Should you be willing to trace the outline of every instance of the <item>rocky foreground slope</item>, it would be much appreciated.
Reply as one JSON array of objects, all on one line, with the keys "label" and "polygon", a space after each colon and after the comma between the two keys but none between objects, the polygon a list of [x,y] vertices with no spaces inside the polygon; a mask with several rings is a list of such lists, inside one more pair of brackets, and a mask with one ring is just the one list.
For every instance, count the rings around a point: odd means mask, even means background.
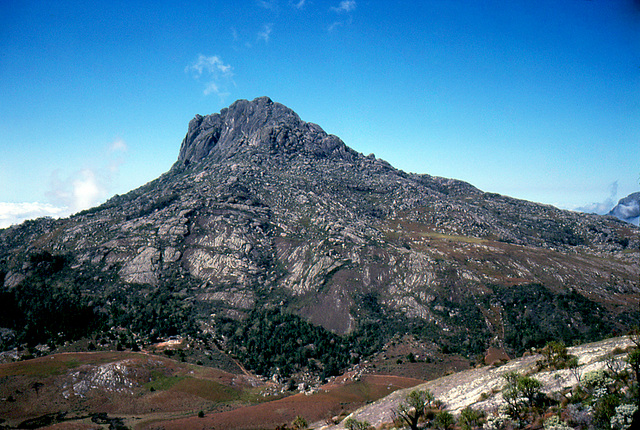
[{"label": "rocky foreground slope", "polygon": [[[197,116],[190,122],[175,165],[157,180],[64,220],[41,219],[0,230],[0,283],[8,293],[34,280],[43,261],[51,266],[55,256],[65,256],[65,282],[74,284],[101,314],[114,316],[122,309],[131,311],[166,293],[181,312],[196,314],[200,330],[216,332],[216,317],[241,318],[256,307],[279,307],[338,334],[354,333],[366,323],[393,328],[397,321],[420,325],[423,334],[463,353],[480,352],[492,342],[514,352],[553,337],[589,339],[622,330],[638,318],[634,304],[639,295],[638,228],[611,217],[582,214],[486,192],[456,180],[403,172],[372,155],[359,154],[315,124],[304,122],[290,109],[265,97],[250,101],[240,100],[215,115]],[[10,343],[13,327],[7,325],[3,335]]]},{"label": "rocky foreground slope", "polygon": [[[551,397],[561,398],[559,393],[575,387],[579,382],[575,374],[583,376],[591,371],[607,369],[607,360],[613,359],[621,369],[629,366],[624,360],[627,355],[627,350],[634,346],[628,337],[617,337],[594,343],[568,348],[568,353],[577,357],[579,361],[578,373],[567,369],[538,371],[536,363],[543,359],[542,354],[533,354],[512,360],[501,366],[486,366],[445,376],[417,386],[397,391],[352,413],[348,417],[362,422],[366,421],[377,428],[386,423],[393,423],[394,419],[393,412],[406,397],[409,392],[416,390],[429,390],[438,400],[442,401],[447,410],[457,416],[465,407],[471,407],[476,410],[486,411],[489,415],[496,413],[505,403],[502,393],[505,382],[504,375],[510,372],[532,376],[542,383],[541,391]],[[329,426],[317,422],[313,428],[334,429],[344,428],[345,419],[339,425]]]}]

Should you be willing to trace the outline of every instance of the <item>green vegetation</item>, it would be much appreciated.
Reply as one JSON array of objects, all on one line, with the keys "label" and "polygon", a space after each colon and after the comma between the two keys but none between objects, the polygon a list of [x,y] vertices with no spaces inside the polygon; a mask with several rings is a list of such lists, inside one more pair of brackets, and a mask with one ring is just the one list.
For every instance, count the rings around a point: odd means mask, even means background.
[{"label": "green vegetation", "polygon": [[0,286],[0,326],[16,331],[15,338],[0,339],[0,348],[5,349],[23,343],[34,346],[40,343],[58,343],[68,340],[75,340],[89,335],[95,331],[104,327],[105,319],[99,312],[99,308],[83,295],[80,288],[83,280],[75,281],[76,275],[71,268],[67,256],[53,255],[46,251],[30,255],[28,263],[31,268],[28,276],[11,290]]},{"label": "green vegetation", "polygon": [[532,377],[518,374],[517,372],[509,372],[503,375],[506,383],[502,390],[502,394],[506,404],[506,412],[514,421],[524,420],[526,415],[531,413],[544,404],[544,397],[541,393],[542,384],[536,379]]},{"label": "green vegetation", "polygon": [[470,430],[482,427],[486,413],[480,410],[475,410],[469,406],[461,410],[458,422],[462,430]]},{"label": "green vegetation", "polygon": [[217,323],[223,333],[228,339],[232,353],[239,357],[248,368],[262,375],[278,374],[283,377],[287,377],[293,372],[305,368],[310,371],[322,371],[322,377],[334,376],[350,363],[349,343],[346,339],[305,321],[300,317],[282,312],[276,309],[254,309],[244,321],[239,322],[221,317]]},{"label": "green vegetation", "polygon": [[548,342],[541,351],[543,359],[538,361],[537,364],[539,370],[546,369],[551,369],[555,370],[568,368],[573,369],[577,369],[578,365],[577,357],[568,354],[567,348],[564,342],[552,340],[553,341]]},{"label": "green vegetation", "polygon": [[[195,311],[185,303],[184,297],[178,292],[185,287],[184,281],[169,279],[156,288],[142,285],[113,288],[114,279],[87,263],[78,267],[67,255],[57,255],[44,251],[30,255],[23,265],[27,268],[24,279],[11,288],[5,287],[4,282],[0,282],[0,327],[10,330],[0,337],[0,350],[26,345],[31,348],[41,343],[53,347],[67,342],[95,336],[99,337],[102,343],[112,343],[120,350],[126,349],[139,350],[138,338],[154,339],[160,336],[195,334]],[[109,287],[111,291],[104,297],[97,286],[101,288]],[[0,281],[4,281],[6,274],[0,267]],[[87,347],[94,351],[97,345],[91,341]],[[119,328],[115,333],[113,327]]]},{"label": "green vegetation", "polygon": [[344,422],[344,427],[348,430],[368,430],[370,426],[370,424],[366,421],[360,421],[355,419],[351,417],[348,417]]},{"label": "green vegetation", "polygon": [[167,280],[157,287],[151,288],[147,286],[134,286],[127,289],[121,289],[110,294],[106,300],[112,304],[109,308],[112,325],[127,328],[132,332],[154,340],[159,337],[163,337],[181,334],[195,334],[195,324],[196,312],[185,300],[184,295],[180,293],[181,285]]},{"label": "green vegetation", "polygon": [[297,415],[292,424],[292,428],[295,430],[303,430],[308,428],[308,424],[305,418],[301,416]]},{"label": "green vegetation", "polygon": [[620,330],[638,324],[639,313],[614,315],[610,313],[603,307],[572,290],[565,293],[554,292],[539,284],[530,284],[510,287],[493,286],[493,295],[487,295],[484,300],[486,306],[498,304],[501,308],[505,334],[504,343],[515,354],[519,355],[530,349],[543,347],[548,341],[553,340],[571,345],[599,340]]},{"label": "green vegetation", "polygon": [[[572,389],[546,395],[541,392],[542,383],[530,376],[511,372],[504,374],[505,384],[501,393],[507,405],[496,415],[489,416],[486,427],[490,429],[507,428],[536,428],[544,417],[548,417],[544,422],[544,430],[567,430],[572,428],[591,429],[611,429],[620,430],[628,428],[636,428],[640,403],[640,394],[638,389],[639,365],[636,360],[640,355],[640,338],[634,333],[631,337],[635,345],[624,360],[631,365],[625,368],[619,361],[620,357],[611,357],[606,360],[605,368],[588,372],[578,379],[578,385]],[[548,363],[554,363],[553,356],[562,357],[563,345],[557,342],[550,342],[543,352]],[[467,425],[469,412],[462,411],[458,424],[465,430],[470,429],[473,424]],[[573,361],[570,357],[567,362]]]},{"label": "green vegetation", "polygon": [[437,413],[433,421],[434,427],[440,430],[448,430],[453,427],[456,421],[453,415],[449,411],[443,410]]}]

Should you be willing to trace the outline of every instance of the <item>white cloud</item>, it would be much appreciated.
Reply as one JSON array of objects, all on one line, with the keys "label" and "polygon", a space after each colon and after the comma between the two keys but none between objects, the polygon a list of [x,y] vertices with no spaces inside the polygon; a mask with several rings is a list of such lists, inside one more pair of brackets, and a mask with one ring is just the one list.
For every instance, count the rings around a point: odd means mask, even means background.
[{"label": "white cloud", "polygon": [[213,82],[209,82],[211,83],[208,83],[204,91],[204,94],[207,95],[212,94],[210,93],[220,94],[220,92],[218,86]]},{"label": "white cloud", "polygon": [[262,31],[258,33],[258,40],[264,40],[266,43],[269,42],[270,35],[272,31],[273,27],[273,24],[269,23],[265,24]]},{"label": "white cloud", "polygon": [[116,152],[127,152],[128,148],[127,144],[121,139],[115,139],[109,146],[109,151],[113,153]]},{"label": "white cloud", "polygon": [[355,10],[356,6],[356,1],[354,0],[344,0],[339,3],[339,5],[335,7],[331,7],[332,10],[338,13],[349,12]]},{"label": "white cloud", "polygon": [[217,56],[205,56],[200,54],[195,62],[185,68],[185,73],[191,73],[196,80],[206,80],[204,94],[207,95],[214,93],[220,96],[227,95],[226,88],[233,84],[233,69],[231,65],[226,64]]},{"label": "white cloud", "polygon": [[89,169],[83,169],[78,176],[73,182],[73,210],[80,210],[90,208],[99,202],[106,192],[105,184],[99,184],[95,173]]},{"label": "white cloud", "polygon": [[51,177],[50,189],[46,194],[47,198],[56,205],[68,208],[71,214],[86,209],[96,205],[108,197],[114,172],[111,165],[104,169],[100,169],[101,174],[94,170],[90,169],[84,169],[73,172],[69,177],[60,180],[58,171],[54,172]]},{"label": "white cloud", "polygon": [[108,150],[109,164],[108,168],[112,176],[116,176],[121,166],[124,162],[124,154],[126,154],[128,150],[128,146],[123,139],[116,139],[108,145]]},{"label": "white cloud", "polygon": [[257,0],[257,4],[261,7],[265,9],[271,10],[275,10],[277,6],[276,1],[274,0]]},{"label": "white cloud", "polygon": [[305,6],[306,0],[300,0],[296,3],[293,3],[293,6],[298,9],[302,9]]},{"label": "white cloud", "polygon": [[104,165],[94,169],[86,168],[74,171],[66,177],[60,178],[60,171],[54,171],[51,175],[49,189],[45,194],[50,203],[32,202],[8,203],[0,201],[0,229],[31,219],[42,217],[63,217],[94,206],[100,203],[110,196],[116,182],[120,167],[125,161],[125,154],[128,150],[128,144],[122,139],[118,138],[103,147],[105,152],[100,160]]},{"label": "white cloud", "polygon": [[577,206],[574,210],[581,212],[588,213],[593,213],[602,215],[608,213],[616,204],[617,199],[618,181],[615,181],[609,185],[609,196],[604,201],[600,202],[595,202],[578,207]]},{"label": "white cloud", "polygon": [[0,228],[5,228],[11,225],[20,223],[28,219],[33,219],[41,217],[52,217],[56,218],[61,216],[65,216],[69,214],[69,209],[65,207],[59,207],[46,203],[32,202],[14,203],[0,202]]},{"label": "white cloud", "polygon": [[69,213],[74,213],[94,206],[102,202],[111,195],[117,180],[121,165],[125,163],[125,154],[128,150],[128,146],[124,140],[117,139],[106,146],[107,155],[101,159],[103,164],[96,168],[84,168],[73,171],[65,177],[60,177],[61,171],[54,171],[51,175],[49,189],[46,194],[47,199],[55,206],[67,208]]},{"label": "white cloud", "polygon": [[335,21],[337,22],[333,22],[328,28],[329,33],[330,32],[334,30],[338,27],[344,25],[344,23],[340,21]]},{"label": "white cloud", "polygon": [[193,72],[196,78],[200,78],[203,74],[203,73],[217,75],[215,74],[227,75],[232,74],[232,68],[230,65],[226,65],[218,56],[211,56],[207,57],[201,54],[200,54],[195,62],[185,68],[185,72]]}]

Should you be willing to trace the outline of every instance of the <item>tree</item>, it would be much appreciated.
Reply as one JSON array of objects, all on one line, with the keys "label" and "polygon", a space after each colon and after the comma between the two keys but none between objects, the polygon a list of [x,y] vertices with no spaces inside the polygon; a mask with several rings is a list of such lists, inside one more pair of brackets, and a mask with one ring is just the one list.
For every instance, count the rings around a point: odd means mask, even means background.
[{"label": "tree", "polygon": [[576,379],[577,383],[580,384],[581,378],[581,371],[578,357],[574,356],[573,356],[567,361],[567,366]]},{"label": "tree", "polygon": [[39,390],[44,384],[40,382],[34,382],[31,386],[31,388],[35,390],[37,397],[39,394]]},{"label": "tree", "polygon": [[412,430],[418,430],[418,423],[426,414],[427,410],[431,405],[434,400],[433,394],[427,390],[414,390],[409,393],[404,400],[393,412],[402,425],[406,425]]},{"label": "tree", "polygon": [[541,351],[544,358],[541,363],[538,363],[541,368],[549,367],[555,369],[562,369],[568,366],[568,362],[573,356],[569,355],[566,346],[564,342],[554,341],[549,341]]},{"label": "tree", "polygon": [[525,402],[530,407],[534,407],[542,387],[542,383],[538,380],[532,377],[526,376],[520,376],[517,381],[517,389],[521,392]]},{"label": "tree", "polygon": [[632,370],[635,377],[635,381],[636,385],[635,390],[636,401],[636,405],[640,410],[640,348],[637,347],[628,354],[626,361],[630,364]]},{"label": "tree", "polygon": [[502,394],[505,401],[507,403],[508,413],[513,419],[522,419],[524,413],[528,409],[532,409],[535,405],[538,399],[542,385],[540,381],[532,377],[521,375],[515,372],[509,372],[503,375],[506,381]]}]

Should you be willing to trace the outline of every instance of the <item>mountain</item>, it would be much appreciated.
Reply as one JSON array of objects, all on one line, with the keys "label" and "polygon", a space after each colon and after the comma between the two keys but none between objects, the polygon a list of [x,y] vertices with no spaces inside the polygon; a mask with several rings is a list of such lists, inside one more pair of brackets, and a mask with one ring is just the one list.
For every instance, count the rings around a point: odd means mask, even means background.
[{"label": "mountain", "polygon": [[[250,325],[245,317],[264,318],[265,327],[275,327],[269,309],[301,317],[286,323],[300,331],[308,323],[349,339],[349,347],[370,354],[396,333],[410,332],[435,342],[442,350],[472,356],[492,344],[516,353],[550,339],[591,340],[622,331],[637,320],[639,228],[612,217],[582,214],[478,190],[469,183],[422,174],[407,173],[372,155],[359,154],[317,125],[303,121],[290,109],[263,96],[252,101],[240,100],[216,114],[195,117],[190,123],[176,162],[168,172],[144,186],[66,219],[40,219],[0,230],[0,283],[6,309],[0,311],[0,337],[5,349],[22,342],[58,343],[66,337],[82,337],[102,327],[125,327],[136,336],[210,333],[222,347],[247,360],[257,353]],[[262,359],[253,368],[275,368]],[[319,351],[312,343],[304,344],[305,351]],[[55,312],[63,305],[74,312]]]},{"label": "mountain", "polygon": [[629,195],[624,198],[619,200],[618,204],[610,211],[608,215],[612,215],[620,219],[631,223],[638,224],[638,219],[640,216],[640,192],[636,192]]}]

